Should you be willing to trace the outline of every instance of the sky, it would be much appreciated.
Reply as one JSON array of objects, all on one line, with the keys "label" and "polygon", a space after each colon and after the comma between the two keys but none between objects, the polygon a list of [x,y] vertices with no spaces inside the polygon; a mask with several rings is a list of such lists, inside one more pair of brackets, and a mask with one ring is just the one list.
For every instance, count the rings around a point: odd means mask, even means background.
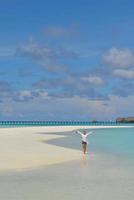
[{"label": "sky", "polygon": [[0,24],[1,28],[0,33],[0,120],[79,120],[83,121],[102,120],[114,120],[118,117],[122,117],[134,116],[134,42],[133,38],[134,34],[134,2],[131,0],[72,0],[18,0],[5,0],[0,2]]}]

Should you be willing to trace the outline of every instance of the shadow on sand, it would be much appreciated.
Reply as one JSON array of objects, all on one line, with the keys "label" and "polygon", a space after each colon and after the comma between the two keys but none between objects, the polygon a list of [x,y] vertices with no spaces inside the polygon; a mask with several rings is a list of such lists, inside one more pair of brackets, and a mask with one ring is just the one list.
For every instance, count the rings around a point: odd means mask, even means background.
[{"label": "shadow on sand", "polygon": [[63,138],[50,139],[46,141],[45,139],[44,141],[42,140],[41,142],[57,146],[68,148],[80,150],[81,148],[81,137],[77,134],[73,132],[65,132],[67,133],[63,132],[59,133],[60,132],[54,133],[48,133],[38,132],[35,134],[43,134],[45,138],[45,134],[50,135],[57,135],[66,136]]}]

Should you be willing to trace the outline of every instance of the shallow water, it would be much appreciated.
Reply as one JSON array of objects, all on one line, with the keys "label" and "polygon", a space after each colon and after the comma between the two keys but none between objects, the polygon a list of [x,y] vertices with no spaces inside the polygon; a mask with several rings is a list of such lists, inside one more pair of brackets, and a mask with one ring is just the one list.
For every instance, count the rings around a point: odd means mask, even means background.
[{"label": "shallow water", "polygon": [[[134,128],[113,128],[103,129],[104,128],[100,129],[93,130],[94,133],[93,134],[88,136],[89,145],[88,146],[88,150],[89,152],[104,153],[111,154],[115,156],[134,159]],[[54,139],[47,142],[50,144],[76,149],[81,149],[81,136],[78,134],[74,132],[72,132],[72,133],[68,135],[67,133],[61,133],[59,134],[67,136],[66,138],[62,138]]]},{"label": "shallow water", "polygon": [[[90,142],[88,151],[90,152],[85,156],[81,155],[81,159],[78,161],[68,163],[60,164],[42,168],[35,170],[29,170],[21,172],[14,171],[10,172],[0,173],[0,199],[5,200],[62,200],[60,199],[69,200],[78,200],[82,199],[86,200],[90,199],[97,200],[134,200],[134,172],[133,174],[134,166],[134,135],[133,133],[134,129],[117,129],[119,130],[108,129],[106,130],[102,129],[100,130],[96,130],[94,135],[91,135],[89,138]],[[80,137],[73,133],[68,136],[68,137],[60,139],[53,140],[49,142],[55,145],[64,146],[71,148],[75,148],[80,149]]]},{"label": "shallow water", "polygon": [[14,172],[6,174],[0,175],[0,195],[1,199],[8,200],[38,200],[36,199],[43,200],[68,199],[73,200],[77,199],[78,200],[83,198],[87,200],[91,198],[95,200],[101,200],[99,199],[107,200],[107,199],[111,200],[115,199],[122,200],[134,200],[134,175],[132,170],[128,170],[126,166],[121,165],[115,161],[107,158],[103,158],[97,161],[93,160],[87,160],[83,157],[80,162],[68,163],[60,165],[51,166],[47,168],[30,171],[18,172]]}]

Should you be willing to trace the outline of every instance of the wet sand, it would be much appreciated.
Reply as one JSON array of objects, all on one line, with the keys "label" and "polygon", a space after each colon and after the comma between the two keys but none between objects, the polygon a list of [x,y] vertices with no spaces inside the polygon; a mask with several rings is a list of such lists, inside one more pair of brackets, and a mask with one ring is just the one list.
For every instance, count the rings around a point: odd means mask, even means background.
[{"label": "wet sand", "polygon": [[[122,200],[134,200],[134,172],[133,174],[134,164],[128,162],[128,161],[107,153],[105,155],[101,152],[96,153],[91,151],[85,157],[78,148],[77,150],[68,147],[58,146],[58,141],[66,137],[71,133],[72,129],[65,127],[58,130],[54,128],[50,129],[44,129],[44,127],[29,128],[18,128],[0,129],[0,199],[9,200],[49,200],[62,200],[60,199],[69,200],[80,200],[84,198],[86,200],[90,199],[99,200],[101,199],[106,200],[111,200],[115,199]],[[57,145],[52,144],[52,140],[57,139]],[[70,143],[72,138],[74,144],[74,138],[69,137]],[[62,133],[63,130],[68,132],[66,134]]]},{"label": "wet sand", "polygon": [[[30,127],[8,128],[0,128],[0,170],[4,171],[5,170],[17,170],[32,169],[44,166],[60,163],[81,159],[82,154],[81,150],[52,145],[52,144],[48,143],[48,141],[57,138],[68,137],[64,135],[58,135],[58,133],[64,132],[68,132],[68,134],[72,131],[76,130],[80,128],[89,128],[89,127],[90,126],[86,127],[65,126],[61,127],[62,126],[58,127]],[[95,127],[90,127],[91,128],[89,129],[96,128],[100,128],[98,125],[98,127],[94,126]],[[102,127],[101,128],[105,128],[105,127],[100,126]],[[108,125],[106,128],[109,128]]]}]

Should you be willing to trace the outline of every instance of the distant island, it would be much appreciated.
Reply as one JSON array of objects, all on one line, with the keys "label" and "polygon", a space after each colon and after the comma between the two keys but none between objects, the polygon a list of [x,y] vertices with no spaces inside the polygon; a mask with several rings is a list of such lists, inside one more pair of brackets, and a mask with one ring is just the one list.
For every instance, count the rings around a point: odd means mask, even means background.
[{"label": "distant island", "polygon": [[122,122],[134,123],[134,117],[120,117],[116,119],[116,122],[121,122],[124,123]]}]

